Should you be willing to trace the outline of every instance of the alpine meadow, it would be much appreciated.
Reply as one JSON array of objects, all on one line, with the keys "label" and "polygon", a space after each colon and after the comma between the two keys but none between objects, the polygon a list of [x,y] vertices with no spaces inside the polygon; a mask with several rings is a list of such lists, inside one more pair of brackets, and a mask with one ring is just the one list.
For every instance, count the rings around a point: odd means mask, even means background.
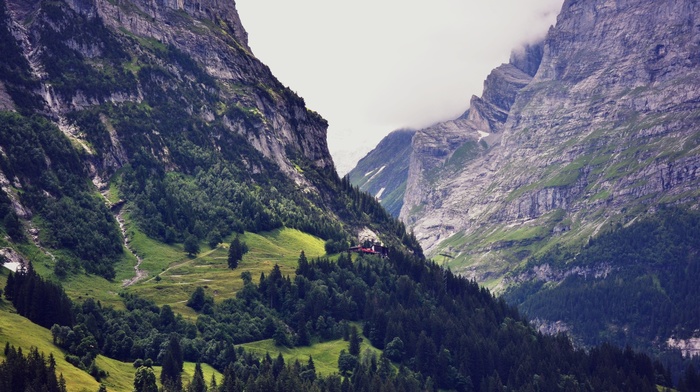
[{"label": "alpine meadow", "polygon": [[[571,58],[566,42],[576,42],[577,32],[606,23],[610,7],[623,15],[639,1],[566,0],[558,21],[543,43],[528,47],[487,79],[486,87],[507,89],[507,97],[484,93],[456,123],[394,134],[396,142],[383,144],[392,157],[367,159],[361,171],[380,173],[379,165],[393,165],[380,176],[338,176],[326,143],[328,123],[254,55],[233,0],[0,0],[0,345],[0,391],[136,391],[249,392],[260,391],[699,391],[698,358],[681,352],[699,338],[698,279],[697,145],[696,114],[699,8],[693,1],[665,2],[654,21],[672,18],[675,26],[656,47],[652,85],[597,90],[596,102],[608,108],[610,100],[648,107],[652,114],[617,111],[612,121],[559,126],[555,144],[571,149],[565,160],[529,167],[516,160],[497,164],[522,170],[510,178],[493,169],[470,189],[484,196],[477,209],[498,198],[501,214],[480,216],[452,209],[460,217],[434,212],[453,202],[450,176],[478,176],[473,163],[517,156],[523,145],[547,145],[545,125],[531,125],[547,118],[583,119],[585,87],[556,80],[583,82],[574,71],[586,56]],[[662,193],[641,174],[651,164],[664,168]],[[607,132],[624,131],[635,144],[629,149],[613,149]],[[670,85],[685,89],[684,98],[663,96]],[[621,193],[618,183],[635,183],[634,193]],[[546,328],[559,321],[568,327],[556,331]],[[649,42],[629,36],[625,45]],[[676,77],[680,66],[688,68],[686,78]],[[672,162],[683,168],[666,176]],[[444,219],[437,229],[427,221]]]}]

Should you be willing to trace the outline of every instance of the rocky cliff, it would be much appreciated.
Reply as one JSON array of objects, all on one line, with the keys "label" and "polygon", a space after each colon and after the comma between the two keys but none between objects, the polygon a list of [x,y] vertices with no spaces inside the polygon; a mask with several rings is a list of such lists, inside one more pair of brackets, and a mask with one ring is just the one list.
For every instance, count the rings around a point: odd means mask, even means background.
[{"label": "rocky cliff", "polygon": [[587,0],[565,2],[556,24],[542,43],[513,56],[510,64],[497,68],[486,80],[483,97],[472,99],[470,109],[461,118],[418,131],[413,139],[413,150],[401,218],[410,225],[429,254],[447,253],[455,257],[454,269],[496,286],[510,266],[554,242],[581,242],[596,234],[601,227],[612,222],[625,222],[661,204],[697,203],[700,158],[698,118],[700,105],[700,8],[694,1],[664,1],[660,2]]},{"label": "rocky cliff", "polygon": [[[65,79],[71,76],[78,78],[89,75],[67,75],[72,69],[58,69],[51,54],[64,45],[70,54],[94,66],[99,71],[122,71],[130,58],[132,67],[128,70],[137,77],[143,65],[150,63],[167,68],[174,66],[165,62],[180,56],[186,66],[175,72],[185,79],[193,75],[185,75],[187,68],[201,67],[200,84],[192,86],[192,90],[215,95],[207,102],[191,102],[190,114],[209,122],[220,119],[228,131],[243,135],[264,156],[276,162],[285,173],[299,181],[304,181],[295,169],[288,154],[290,149],[324,168],[333,166],[326,142],[326,122],[306,107],[303,100],[281,84],[264,64],[257,60],[248,47],[247,34],[241,23],[233,1],[203,0],[144,1],[72,0],[60,3],[6,0],[12,34],[18,38],[24,55],[41,85],[38,90],[46,102],[48,110],[72,138],[80,139],[84,132],[69,125],[66,117],[68,113],[107,103],[144,102],[144,81],[128,82],[121,86],[103,86],[98,93],[78,84],[67,87]],[[106,69],[103,58],[113,56],[119,50],[122,57],[111,64],[116,70]],[[12,107],[6,95],[0,92],[0,101],[6,107]],[[233,112],[248,115],[250,124],[231,114]],[[111,167],[116,163],[112,160],[97,166],[103,168]],[[160,85],[167,94],[166,82]],[[158,59],[159,54],[165,54],[165,59]],[[92,32],[85,30],[89,25],[93,28]],[[212,81],[210,85],[201,82],[206,80]],[[96,75],[105,79],[110,75]]]},{"label": "rocky cliff", "polygon": [[[215,245],[234,232],[260,232],[288,226],[322,238],[343,251],[361,229],[371,229],[387,244],[412,241],[411,247],[419,251],[415,240],[401,234],[406,229],[382,210],[374,200],[360,195],[337,176],[326,142],[327,121],[305,106],[305,101],[284,85],[251,52],[233,1],[60,0],[0,0],[0,233],[0,247],[11,247],[28,241],[62,272],[82,270],[114,279],[114,266],[130,248],[121,246],[128,232],[115,221],[127,219],[151,238],[167,243],[207,241]],[[59,265],[52,252],[68,250],[65,262]]]}]

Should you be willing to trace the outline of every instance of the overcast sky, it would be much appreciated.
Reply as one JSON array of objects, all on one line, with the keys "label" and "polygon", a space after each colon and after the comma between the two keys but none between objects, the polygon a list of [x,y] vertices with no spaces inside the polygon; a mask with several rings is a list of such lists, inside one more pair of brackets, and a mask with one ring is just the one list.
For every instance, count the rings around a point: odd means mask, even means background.
[{"label": "overcast sky", "polygon": [[550,25],[554,24],[563,0],[435,0],[429,1],[401,0],[365,0],[345,1],[323,0],[236,0],[237,8],[249,36],[249,45],[256,56],[269,66],[278,79],[305,99],[307,107],[318,112],[329,122],[328,144],[341,176],[347,172],[389,132],[404,127],[420,128],[439,121],[452,119],[466,110],[471,96],[481,94],[484,79],[493,68],[508,61],[511,50],[544,36]]}]

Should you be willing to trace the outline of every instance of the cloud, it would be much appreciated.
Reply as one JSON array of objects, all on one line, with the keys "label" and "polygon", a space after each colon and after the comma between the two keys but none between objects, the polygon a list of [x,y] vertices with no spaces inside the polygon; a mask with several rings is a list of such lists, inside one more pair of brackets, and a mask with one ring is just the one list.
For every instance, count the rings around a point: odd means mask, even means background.
[{"label": "cloud", "polygon": [[480,95],[484,79],[493,68],[508,60],[511,50],[544,37],[549,26],[554,23],[563,0],[435,0],[428,2],[389,0],[359,0],[351,2],[332,2],[325,0],[236,0],[244,26],[248,29],[251,49],[282,82],[304,97],[308,105],[330,122],[328,141],[338,166],[347,166],[355,162],[339,162],[345,157],[368,152],[387,133],[399,127],[421,127],[457,116],[466,109],[471,95]]}]

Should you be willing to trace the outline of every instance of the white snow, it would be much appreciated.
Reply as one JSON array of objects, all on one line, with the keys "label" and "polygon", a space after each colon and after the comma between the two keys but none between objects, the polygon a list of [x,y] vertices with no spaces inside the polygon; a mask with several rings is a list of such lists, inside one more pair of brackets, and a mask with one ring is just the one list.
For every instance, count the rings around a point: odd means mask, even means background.
[{"label": "white snow", "polygon": [[386,188],[384,187],[380,189],[375,196],[377,199],[381,199],[381,197]]},{"label": "white snow", "polygon": [[491,134],[483,131],[478,130],[480,131],[477,131],[479,135],[479,137],[478,141],[480,141],[484,138],[490,135]]},{"label": "white snow", "polygon": [[372,181],[375,177],[381,173],[386,166],[386,164],[379,169],[378,168],[377,172],[372,175],[367,181],[368,182]]}]

